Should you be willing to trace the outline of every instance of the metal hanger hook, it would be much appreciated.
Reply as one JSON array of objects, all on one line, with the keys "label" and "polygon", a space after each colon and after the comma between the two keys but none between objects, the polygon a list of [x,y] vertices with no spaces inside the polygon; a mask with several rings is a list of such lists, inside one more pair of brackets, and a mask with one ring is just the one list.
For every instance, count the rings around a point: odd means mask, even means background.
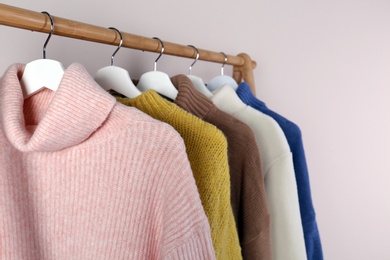
[{"label": "metal hanger hook", "polygon": [[155,39],[159,41],[161,43],[162,47],[160,55],[158,56],[154,63],[154,71],[157,71],[157,62],[163,54],[164,52],[164,44],[162,40],[157,37],[153,37],[153,39]]},{"label": "metal hanger hook", "polygon": [[219,52],[225,56],[224,61],[223,65],[222,63],[221,72],[222,77],[224,74],[224,67],[227,62],[227,58],[228,59],[226,54],[223,52]]},{"label": "metal hanger hook", "polygon": [[46,47],[51,37],[54,30],[54,22],[52,17],[48,12],[44,11],[40,13],[46,14],[49,17],[51,25],[49,34],[44,44],[43,49],[43,59],[46,59]]},{"label": "metal hanger hook", "polygon": [[114,57],[119,50],[122,46],[123,40],[122,33],[117,29],[113,27],[110,27],[108,28],[114,30],[119,34],[120,38],[120,42],[117,48],[113,54],[112,53],[111,60],[111,66],[115,65],[114,64]]},{"label": "metal hanger hook", "polygon": [[189,70],[189,74],[190,76],[192,72],[192,68],[194,65],[198,60],[200,55],[199,56],[199,52],[198,50],[195,46],[191,45],[188,45],[188,46],[193,48],[194,50],[195,48],[196,53],[196,57],[194,62],[190,65]]}]

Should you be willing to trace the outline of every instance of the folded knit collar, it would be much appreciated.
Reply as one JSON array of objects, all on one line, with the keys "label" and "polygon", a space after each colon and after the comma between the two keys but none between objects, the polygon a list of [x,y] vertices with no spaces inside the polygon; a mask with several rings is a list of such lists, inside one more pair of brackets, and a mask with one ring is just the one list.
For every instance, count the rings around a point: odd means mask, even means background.
[{"label": "folded knit collar", "polygon": [[228,85],[224,85],[212,93],[214,94],[212,98],[211,99],[214,104],[220,109],[225,112],[231,115],[234,115],[241,112],[241,111],[246,110],[248,106],[242,102],[233,88],[232,88]]},{"label": "folded knit collar", "polygon": [[245,82],[241,82],[238,87],[236,91],[237,94],[244,103],[250,105],[250,106],[254,105],[263,109],[267,109],[267,107],[265,103],[257,98],[252,92],[249,85]]},{"label": "folded knit collar", "polygon": [[187,111],[188,111],[200,118],[204,118],[213,110],[217,109],[213,102],[203,94],[196,90],[191,81],[188,77],[182,74],[180,74],[171,78],[172,83],[178,89],[178,94],[174,102]]},{"label": "folded knit collar", "polygon": [[35,151],[46,152],[50,152],[59,151],[79,144],[85,140],[100,127],[106,119],[113,108],[116,101],[97,84],[91,77],[82,65],[75,63],[67,68],[56,92],[47,96],[48,89],[40,92],[28,98],[35,98],[40,100],[35,103],[34,110],[44,110],[44,114],[33,128],[26,126],[26,122],[30,121],[27,117],[29,113],[23,111],[24,99],[19,79],[22,76],[25,66],[24,64],[14,64],[8,69],[0,80],[0,119],[1,129],[5,134],[11,144],[17,149],[23,152],[31,152]]}]

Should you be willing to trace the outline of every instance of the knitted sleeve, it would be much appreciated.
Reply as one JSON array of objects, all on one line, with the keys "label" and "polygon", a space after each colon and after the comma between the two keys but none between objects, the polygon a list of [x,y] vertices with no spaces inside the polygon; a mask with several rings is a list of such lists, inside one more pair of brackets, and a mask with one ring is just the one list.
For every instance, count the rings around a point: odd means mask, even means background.
[{"label": "knitted sleeve", "polygon": [[164,171],[169,173],[170,177],[167,181],[166,191],[164,195],[164,199],[166,203],[165,212],[163,217],[164,227],[162,255],[164,259],[215,259],[215,255],[211,238],[210,227],[203,208],[188,159],[183,142],[181,140],[175,143],[171,143],[171,147],[164,152],[169,155],[166,162]]},{"label": "knitted sleeve", "polygon": [[198,188],[203,207],[210,223],[212,240],[217,259],[241,259],[241,252],[236,226],[230,201],[231,194],[230,189],[230,179],[227,155],[227,142],[225,136],[216,127],[204,122],[198,130],[196,140],[194,137],[196,133],[187,136],[186,146],[188,150],[188,156],[194,173],[194,177]]},{"label": "knitted sleeve", "polygon": [[272,243],[274,259],[287,259],[296,260],[307,259],[305,250],[305,246],[300,214],[299,209],[299,205],[296,182],[294,173],[291,153],[281,155],[270,167],[266,174],[267,190],[266,188],[267,197],[272,218],[271,231],[273,238]]},{"label": "knitted sleeve", "polygon": [[[243,255],[243,259],[272,259],[272,252],[270,214],[267,203],[265,189],[264,181],[261,168],[261,162],[259,150],[255,142],[246,142],[246,155],[243,161],[243,166],[241,198],[241,207],[238,219],[239,230],[241,230],[240,239]],[[252,132],[250,136],[248,133],[247,138],[251,136],[253,141],[255,139]]]}]

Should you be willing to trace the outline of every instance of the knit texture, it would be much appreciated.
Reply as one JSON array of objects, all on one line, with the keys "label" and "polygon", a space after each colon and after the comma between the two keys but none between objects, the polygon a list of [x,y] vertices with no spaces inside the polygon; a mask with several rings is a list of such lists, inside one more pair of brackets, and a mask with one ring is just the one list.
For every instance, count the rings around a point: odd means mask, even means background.
[{"label": "knit texture", "polygon": [[302,223],[304,234],[307,258],[310,260],[323,260],[323,255],[319,231],[316,220],[316,216],[311,195],[309,175],[306,160],[301,132],[298,126],[284,117],[268,108],[265,103],[257,99],[252,93],[248,84],[242,81],[237,90],[237,94],[244,103],[270,116],[279,124],[285,135],[292,153],[295,175],[297,183],[298,196]]},{"label": "knit texture", "polygon": [[217,107],[226,112],[250,126],[254,133],[259,150],[262,162],[262,171],[264,178],[268,206],[270,210],[271,222],[272,254],[274,260],[301,260],[306,259],[305,247],[302,227],[299,209],[298,197],[291,153],[286,138],[278,124],[270,117],[244,104],[231,87],[226,85],[214,92],[212,100]]},{"label": "knit texture", "polygon": [[231,183],[231,202],[238,230],[243,259],[272,259],[272,252],[270,232],[270,217],[266,202],[265,190],[261,166],[260,156],[254,135],[250,127],[232,116],[220,110],[204,95],[196,90],[192,84],[191,80],[185,75],[178,75],[170,79],[178,90],[178,94],[175,101],[181,108],[214,125],[223,132],[227,139],[228,145],[228,159],[230,171]]},{"label": "knit texture", "polygon": [[202,259],[214,259],[210,228],[199,197],[182,138],[172,127],[156,120],[135,109],[120,104],[96,84],[80,64],[72,64],[66,71],[57,92],[45,89],[24,100],[19,80],[25,65],[17,64],[10,67],[0,81],[0,259]]},{"label": "knit texture", "polygon": [[173,103],[166,100],[154,91],[150,90],[133,99],[117,99],[124,104],[135,107],[155,118],[171,125],[178,131],[183,138],[187,149],[187,153],[200,195],[201,200],[210,224],[213,243],[217,259],[241,259],[241,254],[238,237],[232,210],[230,203],[230,180],[227,156],[227,142],[222,132],[212,125],[201,120],[185,111]]}]

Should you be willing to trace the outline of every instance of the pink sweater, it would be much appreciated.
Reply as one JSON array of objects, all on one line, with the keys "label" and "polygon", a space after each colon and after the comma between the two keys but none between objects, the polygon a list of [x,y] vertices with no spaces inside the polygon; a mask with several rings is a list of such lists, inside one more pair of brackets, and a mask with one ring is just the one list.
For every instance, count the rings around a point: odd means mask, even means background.
[{"label": "pink sweater", "polygon": [[0,259],[215,259],[209,225],[200,201],[183,142],[179,134],[168,125],[155,120],[136,109],[119,104],[96,84],[81,65],[73,64],[66,71],[58,90],[54,93],[45,89],[24,101],[19,81],[25,65],[17,64],[8,68],[0,82]]}]

